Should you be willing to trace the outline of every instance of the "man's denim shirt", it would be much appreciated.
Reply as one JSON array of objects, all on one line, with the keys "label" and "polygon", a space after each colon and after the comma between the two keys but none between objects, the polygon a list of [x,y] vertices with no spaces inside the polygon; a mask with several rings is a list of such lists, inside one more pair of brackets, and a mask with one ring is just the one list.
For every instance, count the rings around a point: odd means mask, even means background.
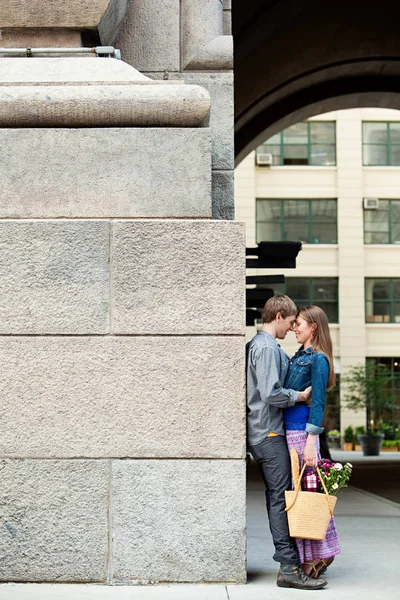
[{"label": "man's denim shirt", "polygon": [[301,348],[292,358],[290,361],[288,372],[285,381],[285,386],[293,388],[302,391],[308,386],[312,385],[312,394],[311,407],[304,403],[301,403],[284,411],[284,421],[286,430],[304,430],[311,434],[320,434],[325,430],[321,426],[324,411],[326,390],[329,373],[329,365],[328,360],[323,353],[313,352],[311,346],[305,350]]},{"label": "man's denim shirt", "polygon": [[259,330],[257,334],[247,345],[247,433],[249,446],[255,445],[264,440],[269,433],[274,432],[284,436],[283,415],[282,409],[288,406],[294,406],[298,393],[291,389],[286,389],[282,387],[289,365],[289,358],[270,334],[263,330]]}]

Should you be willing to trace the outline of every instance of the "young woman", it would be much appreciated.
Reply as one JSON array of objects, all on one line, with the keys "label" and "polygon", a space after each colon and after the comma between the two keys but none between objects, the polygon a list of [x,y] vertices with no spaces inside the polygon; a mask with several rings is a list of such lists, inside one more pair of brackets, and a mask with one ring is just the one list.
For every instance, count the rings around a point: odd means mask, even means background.
[{"label": "young woman", "polygon": [[[320,456],[319,449],[319,434],[323,432],[321,425],[323,418],[326,391],[335,385],[335,378],[332,351],[332,346],[327,317],[323,310],[317,306],[308,306],[300,310],[293,326],[297,342],[302,346],[291,359],[284,385],[285,388],[304,390],[307,386],[312,385],[312,403],[297,403],[292,407],[284,409],[284,417],[288,449],[296,448],[300,462],[300,470],[306,462],[306,465],[302,488],[307,489],[307,479],[312,482],[309,475],[314,473]],[[335,555],[340,554],[340,547],[334,517],[330,521],[325,539],[321,541],[295,539],[302,568],[305,573],[314,578],[319,577],[333,560]],[[311,487],[308,487],[309,491],[317,491]]]}]

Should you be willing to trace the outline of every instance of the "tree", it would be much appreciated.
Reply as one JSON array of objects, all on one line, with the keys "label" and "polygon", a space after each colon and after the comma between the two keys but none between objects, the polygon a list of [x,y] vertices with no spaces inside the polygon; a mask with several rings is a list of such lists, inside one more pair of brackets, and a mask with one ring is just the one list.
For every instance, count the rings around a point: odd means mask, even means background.
[{"label": "tree", "polygon": [[344,406],[355,411],[366,410],[366,431],[369,436],[373,433],[372,422],[372,417],[376,421],[381,419],[381,414],[384,409],[392,409],[395,402],[395,397],[392,383],[394,376],[389,368],[385,365],[368,361],[363,365],[357,365],[350,368],[340,381],[346,385],[343,399]]}]

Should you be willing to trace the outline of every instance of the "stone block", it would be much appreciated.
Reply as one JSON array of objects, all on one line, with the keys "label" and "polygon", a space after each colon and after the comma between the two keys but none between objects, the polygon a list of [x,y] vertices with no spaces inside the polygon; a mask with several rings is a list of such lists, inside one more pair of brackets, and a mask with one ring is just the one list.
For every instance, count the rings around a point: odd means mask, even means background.
[{"label": "stone block", "polygon": [[0,221],[0,288],[0,334],[70,334],[107,333],[109,329],[109,223],[102,221],[72,221],[68,220],[50,221]]},{"label": "stone block", "polygon": [[116,46],[121,50],[123,59],[140,71],[179,71],[180,67],[180,0],[143,0],[137,3],[131,0],[128,5],[127,11],[120,35]]},{"label": "stone block", "polygon": [[223,7],[220,0],[182,0],[181,6],[182,36],[182,65],[184,69],[195,70],[232,68],[233,47],[228,45],[223,38]]},{"label": "stone block", "polygon": [[[210,121],[212,145],[212,168],[215,170],[229,170],[234,169],[234,129],[233,80],[233,73],[184,73],[182,74],[173,74],[173,78],[177,78],[184,79],[185,83],[197,84],[207,89],[211,97],[211,102]],[[146,74],[151,78],[152,74]]]},{"label": "stone block", "polygon": [[212,213],[213,219],[234,220],[234,171],[212,171]]},{"label": "stone block", "polygon": [[1,44],[3,48],[33,48],[37,47],[44,48],[54,48],[59,47],[61,48],[72,47],[76,48],[81,46],[82,42],[81,37],[81,33],[79,30],[59,29],[15,29],[2,29]]},{"label": "stone block", "polygon": [[[56,461],[8,460],[0,459],[1,484],[0,489],[0,581],[105,581],[107,569],[108,551],[108,494],[109,468],[108,461]],[[28,436],[28,427],[19,434]]]},{"label": "stone block", "polygon": [[[122,17],[126,6],[126,0],[93,0],[82,2],[82,0],[65,0],[61,2],[57,0],[21,0],[2,0],[0,7],[0,22],[2,28],[66,28],[81,29],[97,27],[104,18],[111,27],[111,20]],[[118,28],[118,23],[114,22],[114,27]]]},{"label": "stone block", "polygon": [[[211,186],[209,130],[205,128],[111,128],[85,129],[0,129],[1,164],[0,217],[28,218],[80,217],[211,217]],[[24,160],[28,150],[30,160]]]},{"label": "stone block", "polygon": [[112,332],[118,334],[219,334],[244,334],[245,292],[245,254],[244,224],[239,222],[205,221],[172,221],[139,220],[135,221],[113,221],[112,226],[112,293],[113,297],[112,318]]},{"label": "stone block", "polygon": [[241,336],[147,337],[49,337],[0,336],[0,353],[2,372],[0,394],[2,419],[6,424],[0,437],[0,455],[11,458],[138,457],[241,458],[245,454],[244,340]]},{"label": "stone block", "polygon": [[161,582],[246,582],[245,461],[211,461],[143,460],[139,461],[113,461],[113,481],[112,504],[114,532],[113,539],[113,582],[127,582],[138,580]]}]

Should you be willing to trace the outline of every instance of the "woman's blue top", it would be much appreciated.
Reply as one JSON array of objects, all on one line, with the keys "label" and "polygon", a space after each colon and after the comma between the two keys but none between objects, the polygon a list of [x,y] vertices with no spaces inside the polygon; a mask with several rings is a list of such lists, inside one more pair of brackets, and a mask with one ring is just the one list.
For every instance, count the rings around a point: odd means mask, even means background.
[{"label": "woman's blue top", "polygon": [[293,406],[284,409],[284,421],[286,430],[304,430],[311,434],[320,434],[325,430],[321,426],[323,418],[326,391],[329,373],[329,364],[328,360],[324,354],[319,352],[313,352],[311,346],[304,351],[303,347],[297,352],[296,352],[290,361],[288,370],[284,384],[284,389],[292,389],[300,391],[304,391],[308,386],[312,386],[311,407],[303,402],[297,403]]}]

